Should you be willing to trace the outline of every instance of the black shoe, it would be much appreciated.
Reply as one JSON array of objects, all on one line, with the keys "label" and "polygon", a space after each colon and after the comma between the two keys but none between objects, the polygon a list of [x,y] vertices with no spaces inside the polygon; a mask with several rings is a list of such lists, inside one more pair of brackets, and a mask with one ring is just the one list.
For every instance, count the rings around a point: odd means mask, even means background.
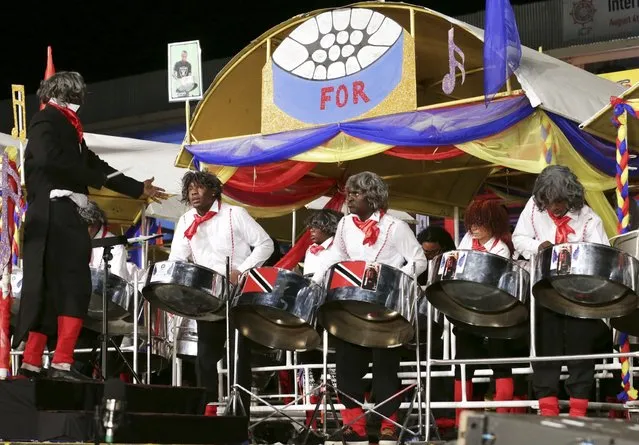
[{"label": "black shoe", "polygon": [[[352,429],[347,427],[343,434],[344,443],[347,445],[369,445],[369,441],[367,436],[362,436],[353,431]],[[341,438],[339,437],[339,433],[336,433],[333,439],[325,441],[325,445],[343,445]]]},{"label": "black shoe", "polygon": [[18,374],[15,378],[36,379],[42,377],[43,373],[40,371],[33,371],[25,368],[21,368],[18,370]]},{"label": "black shoe", "polygon": [[47,377],[51,379],[78,382],[82,382],[93,381],[93,379],[79,372],[73,367],[69,370],[63,370],[52,367],[50,367],[48,371]]},{"label": "black shoe", "polygon": [[381,432],[379,438],[378,445],[397,445],[398,443],[399,436],[397,428],[384,428]]}]

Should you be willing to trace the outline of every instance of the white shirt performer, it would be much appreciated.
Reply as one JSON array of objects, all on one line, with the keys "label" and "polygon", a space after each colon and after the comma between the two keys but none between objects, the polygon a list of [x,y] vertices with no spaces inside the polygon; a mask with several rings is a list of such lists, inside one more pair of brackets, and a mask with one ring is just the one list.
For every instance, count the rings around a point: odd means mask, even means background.
[{"label": "white shirt performer", "polygon": [[[548,166],[539,175],[534,185],[533,194],[521,214],[513,235],[514,248],[528,259],[535,253],[551,245],[569,242],[588,242],[610,245],[604,232],[602,220],[584,203],[584,189],[574,174],[566,166]],[[548,356],[589,354],[593,353],[596,340],[600,335],[610,335],[602,320],[590,319],[579,319],[559,314],[537,305],[537,333],[536,344],[538,354]],[[562,362],[534,362],[533,367],[533,388],[538,399],[541,415],[548,416],[559,416],[558,393]],[[565,386],[570,398],[570,416],[586,416],[588,401],[594,379],[594,361],[590,360],[566,361],[569,373]]]},{"label": "white shirt performer", "polygon": [[[93,201],[89,201],[87,206],[79,209],[79,213],[88,225],[88,231],[91,239],[100,239],[114,236],[115,235],[107,230],[108,224],[108,220],[103,210]],[[109,272],[125,280],[129,277],[127,266],[127,251],[124,245],[111,246],[111,252],[112,258],[109,262]],[[104,264],[103,256],[104,252],[104,248],[99,247],[92,249],[89,264],[91,268],[102,271]]]},{"label": "white shirt performer", "polygon": [[[240,274],[252,268],[259,266],[270,257],[274,249],[272,240],[264,230],[248,213],[244,208],[228,205],[221,202],[222,186],[221,182],[213,173],[189,171],[184,176],[182,182],[182,201],[190,204],[193,208],[180,217],[175,229],[169,260],[174,261],[189,261],[213,270],[222,275],[226,275],[226,258],[230,257],[231,269],[231,283],[236,284]],[[211,404],[218,401],[218,381],[217,362],[224,357],[226,337],[226,320],[211,322],[197,320],[198,340],[197,371],[198,385],[207,389],[207,402],[206,415],[217,415],[217,406]],[[238,384],[249,389],[252,379],[250,364],[250,349],[244,338],[240,337],[238,347]],[[249,414],[250,396],[241,391],[242,402],[247,415]],[[233,362],[229,367],[229,375],[233,375]],[[235,330],[231,326],[231,337]],[[234,340],[229,343],[234,346]]]},{"label": "white shirt performer", "polygon": [[[378,175],[370,172],[363,172],[350,177],[346,184],[348,208],[351,213],[340,220],[330,252],[333,261],[357,260],[380,263],[399,268],[410,276],[421,274],[427,267],[427,261],[422,248],[411,229],[406,223],[387,214],[388,204],[388,187]],[[397,422],[397,411],[401,402],[401,397],[394,397],[400,389],[401,383],[398,376],[401,348],[382,349],[378,348],[365,348],[339,339],[335,343],[335,362],[339,389],[360,403],[364,402],[365,385],[362,378],[367,373],[372,354],[373,370],[373,392],[378,403],[391,399],[378,409],[381,414]],[[368,444],[368,436],[366,432],[366,419],[360,406],[345,396],[342,400],[346,408],[342,411],[343,422],[350,425],[344,433],[344,440],[350,444]],[[393,423],[382,418],[379,440],[379,445],[396,445],[398,438],[398,431]],[[320,282],[329,266],[322,261],[323,266],[316,271],[313,281]]]}]

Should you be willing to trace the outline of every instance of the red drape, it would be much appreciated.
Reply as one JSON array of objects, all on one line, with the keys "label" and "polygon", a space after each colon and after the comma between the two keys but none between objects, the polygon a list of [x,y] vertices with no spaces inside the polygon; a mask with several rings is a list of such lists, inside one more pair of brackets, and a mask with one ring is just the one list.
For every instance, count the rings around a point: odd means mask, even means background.
[{"label": "red drape", "polygon": [[384,152],[387,155],[412,160],[428,160],[437,161],[456,157],[466,154],[463,151],[453,146],[437,147],[414,147],[396,146]]},{"label": "red drape", "polygon": [[272,207],[285,206],[309,200],[328,192],[335,185],[336,180],[327,178],[303,177],[286,188],[266,193],[255,191],[248,191],[240,190],[225,183],[224,194],[234,200],[247,205],[262,207]]},{"label": "red drape", "polygon": [[[303,259],[307,250],[311,244],[310,235],[310,230],[306,230],[298,239],[293,247],[276,263],[275,267],[278,267],[291,270]],[[345,200],[345,196],[344,192],[338,190],[326,204],[323,208],[337,211],[341,211]]]},{"label": "red drape", "polygon": [[303,162],[287,160],[277,162],[253,167],[240,167],[227,182],[226,185],[242,191],[266,193],[276,191],[290,186],[294,184],[302,178],[316,166],[316,163]]}]

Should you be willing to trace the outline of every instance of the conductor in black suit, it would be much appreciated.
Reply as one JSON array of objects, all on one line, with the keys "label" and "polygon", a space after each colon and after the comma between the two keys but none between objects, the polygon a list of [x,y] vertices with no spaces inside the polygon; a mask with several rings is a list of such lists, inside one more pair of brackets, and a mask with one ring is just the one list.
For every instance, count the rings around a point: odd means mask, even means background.
[{"label": "conductor in black suit", "polygon": [[38,93],[39,98],[46,106],[33,117],[28,131],[29,139],[25,153],[25,174],[28,205],[24,229],[24,277],[21,303],[14,339],[14,347],[27,338],[20,375],[32,378],[41,376],[42,356],[48,337],[58,337],[49,374],[51,378],[74,380],[87,378],[72,369],[74,349],[87,312],[92,288],[89,263],[92,248],[86,224],[77,211],[88,204],[88,186],[98,189],[105,187],[133,198],[161,200],[167,197],[163,190],[153,185],[153,178],[140,182],[121,174],[108,178],[115,170],[93,153],[84,142],[82,124],[77,114],[78,108],[85,101],[86,85],[81,75],[74,72],[59,72],[41,83]]}]

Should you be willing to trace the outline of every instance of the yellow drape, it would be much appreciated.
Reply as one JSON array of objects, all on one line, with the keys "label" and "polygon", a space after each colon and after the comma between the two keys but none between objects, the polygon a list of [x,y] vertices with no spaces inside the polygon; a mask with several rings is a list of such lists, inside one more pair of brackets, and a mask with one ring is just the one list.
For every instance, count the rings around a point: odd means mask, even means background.
[{"label": "yellow drape", "polygon": [[[459,149],[473,156],[486,161],[521,171],[537,174],[546,166],[543,158],[539,156],[543,149],[543,141],[540,129],[544,112],[538,109],[532,115],[516,125],[496,135],[479,140],[456,145]],[[615,180],[595,169],[577,153],[561,130],[552,124],[551,130],[555,140],[557,151],[555,159],[557,164],[568,166],[576,175],[584,186],[588,203],[603,220],[605,229],[609,236],[616,234],[616,218],[612,208],[604,196],[603,191],[615,188]]]}]

